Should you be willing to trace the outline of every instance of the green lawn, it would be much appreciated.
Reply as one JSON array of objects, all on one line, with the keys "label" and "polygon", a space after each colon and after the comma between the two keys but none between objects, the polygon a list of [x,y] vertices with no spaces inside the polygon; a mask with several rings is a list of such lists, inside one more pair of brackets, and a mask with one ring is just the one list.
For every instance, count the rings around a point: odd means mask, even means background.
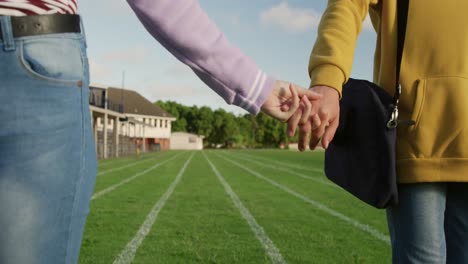
[{"label": "green lawn", "polygon": [[99,162],[99,173],[83,240],[79,263],[111,263],[123,256],[123,263],[195,263],[390,263],[391,254],[384,211],[371,208],[330,183],[322,173],[323,152],[299,152],[272,150],[186,151],[147,154],[137,158],[124,158]]}]

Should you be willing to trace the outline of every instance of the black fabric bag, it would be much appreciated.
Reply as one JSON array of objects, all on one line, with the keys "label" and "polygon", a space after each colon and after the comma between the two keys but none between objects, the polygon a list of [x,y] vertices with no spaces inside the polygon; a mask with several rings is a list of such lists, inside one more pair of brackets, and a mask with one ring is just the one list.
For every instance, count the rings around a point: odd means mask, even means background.
[{"label": "black fabric bag", "polygon": [[398,203],[395,156],[396,128],[386,126],[393,110],[393,98],[383,89],[368,81],[350,79],[343,88],[342,98],[340,102],[340,122],[334,138],[325,152],[325,174],[332,181],[363,201],[377,208],[383,208]]},{"label": "black fabric bag", "polygon": [[377,208],[384,208],[398,203],[395,148],[396,142],[396,127],[398,123],[398,105],[401,88],[399,84],[400,67],[404,41],[409,0],[398,0],[398,36],[396,86],[395,96],[391,96],[387,91],[373,83],[363,80],[350,79],[343,87],[342,98],[340,102],[340,122],[334,138],[330,143],[325,153],[325,174],[332,181],[363,201]]}]

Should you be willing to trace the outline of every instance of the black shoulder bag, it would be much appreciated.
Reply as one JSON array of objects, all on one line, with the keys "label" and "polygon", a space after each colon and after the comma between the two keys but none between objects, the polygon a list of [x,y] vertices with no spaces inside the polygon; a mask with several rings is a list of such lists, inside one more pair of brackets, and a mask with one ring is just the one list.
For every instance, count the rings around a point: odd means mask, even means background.
[{"label": "black shoulder bag", "polygon": [[350,79],[343,87],[342,98],[340,102],[340,115],[339,126],[333,139],[325,153],[325,174],[332,181],[363,201],[377,208],[384,208],[398,203],[396,167],[396,128],[399,123],[398,118],[398,107],[401,88],[399,82],[401,62],[405,37],[408,8],[408,0],[398,0],[398,23],[396,76],[395,93],[393,97],[382,88],[373,83],[363,80]]}]

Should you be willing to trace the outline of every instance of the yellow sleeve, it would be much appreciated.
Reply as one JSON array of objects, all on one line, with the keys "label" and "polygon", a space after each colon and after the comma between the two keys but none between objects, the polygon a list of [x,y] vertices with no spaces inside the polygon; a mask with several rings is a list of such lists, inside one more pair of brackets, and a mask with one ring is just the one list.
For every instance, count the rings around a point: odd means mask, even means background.
[{"label": "yellow sleeve", "polygon": [[309,68],[309,73],[311,80],[310,87],[318,85],[325,85],[335,88],[341,94],[343,84],[348,80],[351,70],[357,38],[361,30],[363,22],[368,14],[369,6],[373,4],[377,4],[378,0],[329,0],[327,7],[321,19],[315,44],[310,57]]}]

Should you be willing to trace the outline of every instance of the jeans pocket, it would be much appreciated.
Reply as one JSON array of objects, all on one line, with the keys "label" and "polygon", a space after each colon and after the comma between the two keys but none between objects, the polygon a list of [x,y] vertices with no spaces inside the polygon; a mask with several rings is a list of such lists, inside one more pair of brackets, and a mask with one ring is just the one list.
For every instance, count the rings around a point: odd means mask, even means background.
[{"label": "jeans pocket", "polygon": [[67,83],[71,83],[75,84],[82,80],[85,76],[84,58],[86,57],[83,53],[82,43],[80,39],[54,37],[50,37],[26,39],[20,42],[20,61],[27,74],[34,78],[50,82]]}]

